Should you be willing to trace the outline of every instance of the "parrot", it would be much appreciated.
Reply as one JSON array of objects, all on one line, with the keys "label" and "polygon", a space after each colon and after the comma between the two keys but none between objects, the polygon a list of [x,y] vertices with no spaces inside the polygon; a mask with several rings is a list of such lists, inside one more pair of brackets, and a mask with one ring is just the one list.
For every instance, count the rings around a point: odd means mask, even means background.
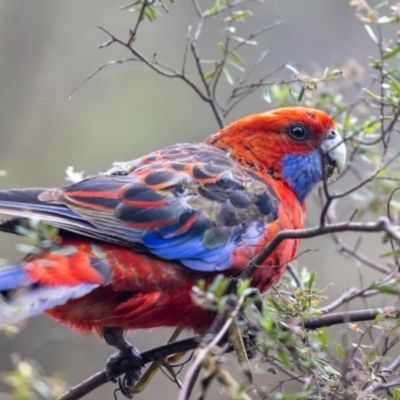
[{"label": "parrot", "polygon": [[[11,217],[0,222],[0,231],[20,234],[23,223],[37,218],[58,230],[57,237],[49,246],[33,252],[17,263],[0,269],[0,327],[44,312],[60,323],[82,333],[96,332],[119,351],[108,359],[105,370],[110,381],[117,382],[116,372],[121,360],[129,359],[131,370],[127,372],[125,394],[133,387],[141,373],[142,363],[140,352],[124,338],[125,331],[163,327],[178,327],[203,335],[213,322],[216,313],[199,306],[194,300],[192,287],[201,279],[210,283],[219,274],[236,278],[279,232],[288,229],[304,229],[305,223],[306,199],[318,183],[345,169],[346,147],[332,118],[324,112],[306,107],[288,107],[252,115],[236,120],[199,144],[184,143],[175,144],[129,162],[116,162],[108,171],[60,188],[13,189],[0,191],[0,212]],[[250,281],[250,286],[264,293],[281,278],[289,262],[295,258],[300,239],[290,239],[282,242],[256,270]]]}]

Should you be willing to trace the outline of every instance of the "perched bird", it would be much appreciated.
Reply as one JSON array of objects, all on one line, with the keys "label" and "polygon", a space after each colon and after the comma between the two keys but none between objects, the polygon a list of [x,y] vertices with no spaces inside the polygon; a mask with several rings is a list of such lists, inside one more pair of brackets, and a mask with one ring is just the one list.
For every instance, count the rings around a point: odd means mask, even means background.
[{"label": "perched bird", "polygon": [[[50,189],[16,189],[0,191],[0,212],[15,217],[0,224],[0,230],[17,233],[24,219],[36,217],[59,229],[58,239],[48,248],[30,255],[16,265],[0,270],[0,290],[4,297],[0,304],[0,326],[44,312],[63,324],[82,332],[96,331],[120,351],[107,362],[108,377],[115,381],[115,371],[122,358],[131,357],[133,371],[129,379],[131,387],[137,378],[141,367],[140,353],[123,339],[125,330],[170,326],[206,332],[215,314],[196,305],[192,298],[192,288],[200,278],[210,282],[218,273],[237,277],[255,256],[282,230],[304,228],[305,198],[323,178],[343,169],[346,155],[345,147],[332,119],[321,111],[304,108],[283,108],[237,120],[200,144],[176,144],[127,163],[117,163],[106,173],[90,177],[64,188]],[[283,241],[255,272],[250,284],[263,292],[280,279],[289,261],[295,257],[300,240]]]}]

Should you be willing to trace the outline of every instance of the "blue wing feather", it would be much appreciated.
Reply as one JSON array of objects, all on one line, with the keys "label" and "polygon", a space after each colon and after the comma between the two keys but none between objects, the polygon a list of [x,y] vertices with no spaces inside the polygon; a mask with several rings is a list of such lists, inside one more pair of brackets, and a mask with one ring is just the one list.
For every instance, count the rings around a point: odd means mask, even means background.
[{"label": "blue wing feather", "polygon": [[[258,177],[235,162],[223,151],[204,144],[194,145],[175,145],[130,163],[120,164],[106,174],[91,177],[63,189],[47,190],[42,193],[33,192],[35,199],[21,199],[12,205],[13,211],[27,207],[40,215],[45,215],[47,220],[52,224],[52,217],[61,228],[92,237],[132,247],[139,246],[146,251],[167,260],[178,260],[188,268],[199,271],[217,271],[230,268],[235,249],[242,244],[254,245],[263,238],[269,223],[277,218],[277,197],[271,188]],[[9,198],[0,191],[0,210],[10,210]]]}]

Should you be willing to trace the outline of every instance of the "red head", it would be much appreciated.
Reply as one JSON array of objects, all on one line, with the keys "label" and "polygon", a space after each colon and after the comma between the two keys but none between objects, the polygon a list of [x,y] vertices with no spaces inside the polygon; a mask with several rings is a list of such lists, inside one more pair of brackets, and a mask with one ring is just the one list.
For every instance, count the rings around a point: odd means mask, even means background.
[{"label": "red head", "polygon": [[233,159],[245,167],[263,177],[268,175],[277,180],[283,180],[296,194],[302,203],[306,196],[323,177],[321,153],[327,153],[326,161],[328,176],[332,173],[335,166],[339,170],[343,169],[345,158],[345,147],[336,131],[335,122],[325,113],[317,110],[298,107],[299,108],[283,108],[260,114],[256,114],[236,121],[208,139],[207,143],[227,151]]}]

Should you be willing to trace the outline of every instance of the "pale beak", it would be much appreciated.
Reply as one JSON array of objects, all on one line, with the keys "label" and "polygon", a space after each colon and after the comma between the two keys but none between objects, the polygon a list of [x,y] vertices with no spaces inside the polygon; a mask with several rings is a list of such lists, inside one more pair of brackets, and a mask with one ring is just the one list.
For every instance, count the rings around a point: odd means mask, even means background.
[{"label": "pale beak", "polygon": [[337,170],[337,173],[341,173],[345,167],[346,157],[346,148],[344,143],[341,137],[336,130],[332,129],[329,134],[328,138],[327,138],[321,143],[320,147],[323,153],[327,155],[326,160],[328,175],[328,177],[332,175],[335,169]]}]

